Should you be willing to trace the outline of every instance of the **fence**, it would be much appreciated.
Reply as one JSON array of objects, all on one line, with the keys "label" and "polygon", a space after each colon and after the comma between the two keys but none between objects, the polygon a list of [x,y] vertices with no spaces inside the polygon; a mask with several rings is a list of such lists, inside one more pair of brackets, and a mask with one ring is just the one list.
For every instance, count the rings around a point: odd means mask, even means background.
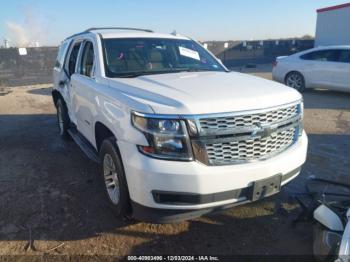
[{"label": "fence", "polygon": [[313,48],[314,44],[314,40],[269,40],[265,41],[255,41],[233,42],[226,42],[227,48],[225,48],[225,42],[206,42],[208,49],[212,51],[216,56],[222,60],[225,65],[229,67],[242,66],[250,64],[261,64],[270,63],[274,62],[277,56],[281,56],[288,55],[308,49]]},{"label": "fence", "polygon": [[43,47],[39,48],[26,48],[27,55],[19,55],[19,48],[0,49],[0,86],[15,86],[35,84],[50,83],[52,80],[52,71],[54,63],[57,53],[57,47]]},{"label": "fence", "polygon": [[[27,55],[20,55],[18,48],[0,49],[0,86],[15,86],[35,84],[48,83],[52,82],[52,70],[55,60],[57,52],[57,47],[43,47],[39,48],[26,48]],[[245,42],[231,41],[225,45],[225,42],[206,42],[208,49],[223,61],[225,65],[229,67],[242,66],[250,64],[255,64],[272,63],[277,56],[287,55],[307,49],[312,48],[314,44],[314,40],[272,40],[270,41],[249,41]]]}]

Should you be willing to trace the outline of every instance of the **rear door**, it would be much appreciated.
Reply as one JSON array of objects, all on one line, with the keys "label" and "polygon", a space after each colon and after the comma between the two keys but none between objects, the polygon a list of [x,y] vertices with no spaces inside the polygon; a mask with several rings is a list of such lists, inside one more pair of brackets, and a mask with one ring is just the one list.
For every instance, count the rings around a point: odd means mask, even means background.
[{"label": "rear door", "polygon": [[73,100],[73,94],[74,92],[71,81],[72,78],[76,72],[77,64],[78,57],[82,42],[80,41],[82,40],[75,40],[70,46],[69,52],[64,66],[65,70],[65,79],[60,81],[63,83],[60,86],[62,95],[63,95],[67,105],[70,119],[74,124],[77,124],[76,117],[73,106],[74,101]]},{"label": "rear door", "polygon": [[58,52],[53,71],[53,82],[54,86],[56,89],[60,89],[63,82],[61,81],[65,81],[67,79],[67,75],[65,72],[64,63],[65,59],[67,56],[67,51],[69,47],[69,45],[71,41],[67,40],[69,41],[64,41],[60,46]]},{"label": "rear door", "polygon": [[311,87],[317,87],[332,88],[334,85],[335,69],[337,65],[338,55],[338,50],[326,49],[328,50],[321,50],[315,51],[305,54],[300,57],[304,62],[304,75],[308,82]]},{"label": "rear door", "polygon": [[339,50],[339,56],[337,66],[337,72],[336,76],[334,80],[339,90],[350,91],[350,50],[342,49],[343,50]]}]

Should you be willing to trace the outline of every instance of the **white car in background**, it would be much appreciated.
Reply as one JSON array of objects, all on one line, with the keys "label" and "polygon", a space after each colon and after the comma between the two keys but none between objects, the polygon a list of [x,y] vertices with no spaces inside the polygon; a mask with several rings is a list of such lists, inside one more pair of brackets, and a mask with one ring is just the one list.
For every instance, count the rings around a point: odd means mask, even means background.
[{"label": "white car in background", "polygon": [[288,86],[294,88],[300,92],[304,92],[306,88],[326,88],[331,90],[348,91],[350,92],[350,46],[330,46],[315,48],[288,56],[284,57],[278,57],[274,65],[272,74],[274,80],[284,83]]}]

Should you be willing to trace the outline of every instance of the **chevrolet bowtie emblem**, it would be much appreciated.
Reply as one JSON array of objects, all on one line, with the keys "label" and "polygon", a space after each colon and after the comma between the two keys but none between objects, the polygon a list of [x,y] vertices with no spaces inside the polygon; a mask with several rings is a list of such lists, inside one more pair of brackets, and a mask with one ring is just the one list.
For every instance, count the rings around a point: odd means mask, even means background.
[{"label": "chevrolet bowtie emblem", "polygon": [[262,138],[270,136],[277,131],[278,126],[277,125],[263,126],[259,123],[257,124],[255,124],[255,128],[252,130],[251,137],[260,137]]}]

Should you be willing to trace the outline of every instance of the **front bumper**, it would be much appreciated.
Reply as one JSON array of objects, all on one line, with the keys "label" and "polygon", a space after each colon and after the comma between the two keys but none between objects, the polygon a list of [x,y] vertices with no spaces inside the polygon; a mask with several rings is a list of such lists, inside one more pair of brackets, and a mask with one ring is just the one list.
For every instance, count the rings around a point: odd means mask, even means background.
[{"label": "front bumper", "polygon": [[[167,209],[155,208],[147,207],[132,201],[133,216],[137,219],[145,222],[158,223],[173,223],[198,217],[203,215],[209,213],[220,211],[234,207],[240,205],[248,203],[253,202],[248,196],[252,194],[253,188],[252,186],[246,188],[217,193],[205,195],[185,194],[182,193],[180,196],[191,196],[198,200],[199,203],[203,203],[210,199],[213,200],[218,199],[220,202],[220,198],[225,199],[230,199],[234,198],[239,195],[239,201],[229,204],[207,208],[190,210],[186,209]],[[300,173],[301,168],[297,168],[283,177],[282,183],[285,184]],[[172,192],[173,196],[177,193]]]},{"label": "front bumper", "polygon": [[[157,209],[162,209],[166,213],[172,213],[176,214],[187,213],[194,213],[193,217],[219,209],[232,206],[243,203],[247,200],[244,195],[236,194],[232,194],[229,198],[227,192],[240,190],[251,187],[255,181],[271,177],[278,174],[282,174],[282,185],[287,183],[298,175],[299,171],[292,173],[304,164],[306,158],[307,146],[308,140],[304,131],[297,143],[282,153],[272,158],[262,161],[257,162],[226,166],[207,166],[201,163],[195,161],[189,162],[184,162],[168,161],[150,158],[139,153],[135,145],[124,141],[117,141],[122,157],[131,199],[133,203],[135,217],[143,212],[137,212],[137,210],[148,208],[152,210]],[[158,192],[178,192],[186,194],[197,195],[196,199],[211,199],[214,201],[208,201],[190,202],[185,204],[181,203],[157,203],[153,193]],[[214,197],[220,195],[224,197]]]}]

